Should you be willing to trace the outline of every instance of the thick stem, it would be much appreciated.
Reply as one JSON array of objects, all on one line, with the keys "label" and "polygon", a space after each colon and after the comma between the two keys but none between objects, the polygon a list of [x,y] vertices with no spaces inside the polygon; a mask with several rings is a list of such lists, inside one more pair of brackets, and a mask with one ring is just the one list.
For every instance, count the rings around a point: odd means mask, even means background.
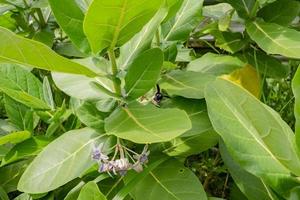
[{"label": "thick stem", "polygon": [[111,63],[111,66],[113,78],[113,82],[115,91],[118,96],[121,96],[121,89],[120,84],[117,77],[118,72],[118,68],[117,66],[115,54],[113,49],[110,49],[109,52],[108,52]]},{"label": "thick stem", "polygon": [[256,0],[255,4],[253,8],[249,14],[250,14],[250,17],[251,19],[255,17],[258,9],[259,9],[259,2],[260,1]]}]

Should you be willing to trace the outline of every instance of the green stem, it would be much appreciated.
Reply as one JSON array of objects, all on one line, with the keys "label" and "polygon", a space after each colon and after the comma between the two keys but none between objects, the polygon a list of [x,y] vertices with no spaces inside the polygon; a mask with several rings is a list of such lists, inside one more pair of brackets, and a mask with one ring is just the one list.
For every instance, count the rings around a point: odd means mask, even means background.
[{"label": "green stem", "polygon": [[121,91],[120,82],[119,84],[117,76],[118,74],[118,68],[117,66],[115,54],[113,49],[110,49],[109,52],[108,52],[111,63],[112,74],[114,79],[113,80],[114,87],[115,91],[118,96],[121,96]]},{"label": "green stem", "polygon": [[158,29],[156,32],[156,43],[159,48],[161,42],[160,41],[160,33]]},{"label": "green stem", "polygon": [[250,18],[254,18],[256,15],[257,11],[259,8],[259,2],[260,1],[256,0],[255,4],[253,8],[249,14],[250,14]]},{"label": "green stem", "polygon": [[46,22],[44,18],[43,14],[40,8],[36,9],[36,12],[39,18],[39,20],[41,28],[44,28],[46,26]]}]

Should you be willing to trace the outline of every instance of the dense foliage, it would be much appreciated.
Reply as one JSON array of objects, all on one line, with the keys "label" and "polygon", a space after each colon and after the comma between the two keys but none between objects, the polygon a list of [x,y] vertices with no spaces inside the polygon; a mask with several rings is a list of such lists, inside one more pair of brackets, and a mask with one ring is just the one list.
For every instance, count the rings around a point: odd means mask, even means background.
[{"label": "dense foliage", "polygon": [[33,199],[48,200],[131,200],[219,200],[223,199],[242,200],[296,200],[300,199],[300,72],[298,68],[300,56],[300,2],[295,0],[232,0],[214,1],[192,0],[0,0],[0,170],[0,199],[29,200]]}]

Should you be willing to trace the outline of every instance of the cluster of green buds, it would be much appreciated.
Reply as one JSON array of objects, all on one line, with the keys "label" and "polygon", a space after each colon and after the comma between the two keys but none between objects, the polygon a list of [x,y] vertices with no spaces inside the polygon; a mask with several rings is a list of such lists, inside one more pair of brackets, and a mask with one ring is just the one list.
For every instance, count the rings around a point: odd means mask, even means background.
[{"label": "cluster of green buds", "polygon": [[148,145],[145,145],[143,151],[139,154],[125,147],[120,144],[116,144],[114,156],[113,156],[111,160],[108,155],[103,152],[103,144],[100,144],[99,147],[94,147],[92,154],[92,159],[96,161],[97,162],[99,166],[98,170],[100,173],[105,172],[109,173],[110,174],[112,173],[116,175],[118,174],[122,176],[124,176],[127,172],[127,171],[132,169],[136,171],[136,172],[140,172],[143,171],[143,165],[145,165],[148,161],[148,157],[150,153],[148,149]]}]

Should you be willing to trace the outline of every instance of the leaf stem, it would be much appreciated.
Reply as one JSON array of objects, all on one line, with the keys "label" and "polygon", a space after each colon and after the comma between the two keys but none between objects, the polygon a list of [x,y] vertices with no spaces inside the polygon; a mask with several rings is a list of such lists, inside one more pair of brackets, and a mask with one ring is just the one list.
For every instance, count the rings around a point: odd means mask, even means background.
[{"label": "leaf stem", "polygon": [[119,84],[117,76],[118,74],[118,69],[116,61],[115,53],[113,49],[110,49],[108,53],[109,54],[109,58],[111,62],[111,66],[113,78],[113,82],[115,91],[118,96],[121,96],[121,91],[120,82]]}]

